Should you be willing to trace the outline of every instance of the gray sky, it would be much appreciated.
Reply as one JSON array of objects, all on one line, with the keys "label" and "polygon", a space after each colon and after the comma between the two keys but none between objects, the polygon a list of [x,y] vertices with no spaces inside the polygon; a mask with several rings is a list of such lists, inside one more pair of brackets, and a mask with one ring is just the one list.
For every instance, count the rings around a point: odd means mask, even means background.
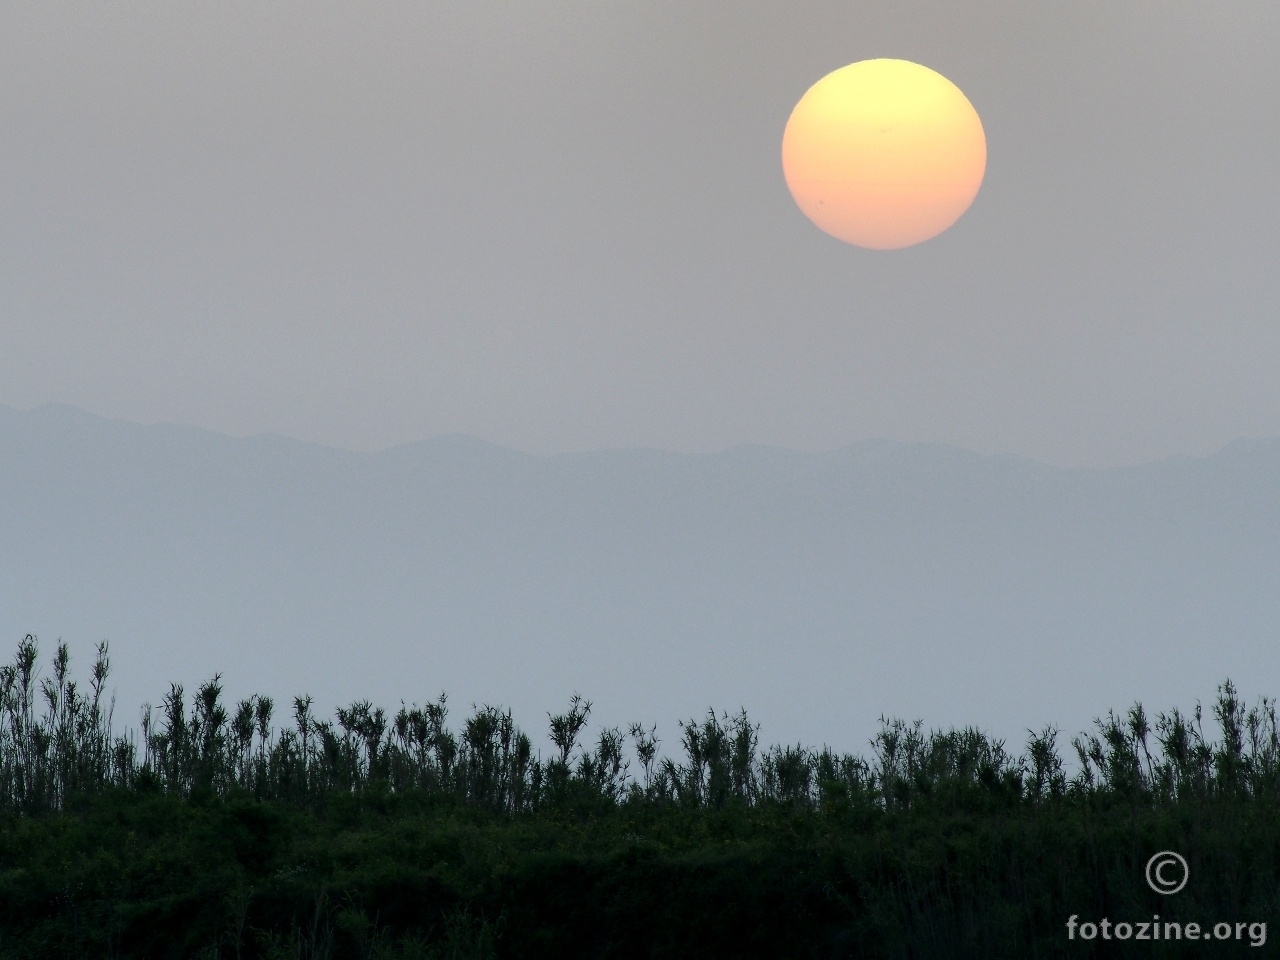
[{"label": "gray sky", "polygon": [[[457,431],[538,453],[636,444],[705,451],[748,441],[822,450],[871,436],[944,442],[1076,465],[1109,465],[1214,449],[1239,436],[1280,435],[1280,185],[1280,4],[1259,2],[778,2],[310,3],[10,3],[0,9],[0,197],[0,403],[24,408],[55,400],[119,418],[191,423],[233,433],[276,432],[362,450]],[[780,173],[779,142],[791,106],[814,80],[849,62],[882,55],[920,61],[956,81],[982,115],[989,143],[988,177],[973,208],[950,233],[910,251],[872,254],[820,234],[792,205]]]}]

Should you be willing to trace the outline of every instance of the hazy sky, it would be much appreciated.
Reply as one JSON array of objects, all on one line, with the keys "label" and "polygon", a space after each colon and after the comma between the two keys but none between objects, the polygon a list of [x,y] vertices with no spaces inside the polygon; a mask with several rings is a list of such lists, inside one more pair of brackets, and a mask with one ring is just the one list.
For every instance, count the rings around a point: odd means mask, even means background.
[{"label": "hazy sky", "polygon": [[[536,452],[636,445],[703,451],[749,441],[823,450],[871,436],[940,441],[1067,464],[1108,465],[1214,449],[1238,436],[1280,435],[1280,180],[1280,3],[1258,2],[708,2],[188,3],[8,3],[0,9],[0,403],[26,408],[56,400],[118,418],[191,423],[233,433],[271,431],[363,450],[455,431]],[[780,175],[779,142],[791,106],[825,72],[881,55],[921,61],[958,83],[983,117],[989,145],[988,177],[974,206],[951,232],[910,251],[872,254],[819,233],[793,206]]]}]

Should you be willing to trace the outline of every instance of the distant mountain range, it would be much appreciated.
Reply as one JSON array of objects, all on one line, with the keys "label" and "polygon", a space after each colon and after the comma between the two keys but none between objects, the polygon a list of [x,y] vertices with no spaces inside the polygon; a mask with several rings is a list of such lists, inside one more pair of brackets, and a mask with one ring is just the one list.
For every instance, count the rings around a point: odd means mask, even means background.
[{"label": "distant mountain range", "polygon": [[601,723],[658,722],[660,737],[677,739],[676,718],[742,707],[763,724],[762,738],[862,748],[880,713],[922,718],[932,726],[974,722],[1016,740],[1028,726],[1055,723],[1074,734],[1096,713],[1142,696],[1151,710],[1190,705],[1231,675],[1248,694],[1280,692],[1280,440],[1236,441],[1215,455],[1112,470],[1073,470],[939,446],[873,441],[818,455],[754,446],[695,456],[639,448],[538,458],[456,435],[363,455],[272,436],[237,439],[194,428],[108,421],[67,406],[46,406],[26,413],[0,407],[0,637],[7,647],[31,631],[49,648],[62,636],[85,671],[94,641],[111,641],[121,720],[133,724],[141,700],[158,701],[172,679],[192,685],[220,670],[230,693],[310,694],[323,706],[364,696],[389,706],[450,693],[456,716],[477,701],[512,706],[517,720],[541,736],[546,714],[578,691],[594,700]]}]

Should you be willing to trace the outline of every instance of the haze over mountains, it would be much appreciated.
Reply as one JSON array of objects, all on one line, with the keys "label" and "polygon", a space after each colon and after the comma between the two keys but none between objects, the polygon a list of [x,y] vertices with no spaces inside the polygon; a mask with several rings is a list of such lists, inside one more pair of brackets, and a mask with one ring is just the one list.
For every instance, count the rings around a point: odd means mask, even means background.
[{"label": "haze over mountains", "polygon": [[389,707],[449,693],[456,718],[473,702],[501,703],[540,737],[546,714],[578,691],[594,701],[600,723],[657,722],[663,739],[677,739],[676,718],[746,706],[768,742],[798,740],[860,750],[881,713],[923,718],[930,726],[977,723],[1020,743],[1025,727],[1053,723],[1074,734],[1097,712],[1143,698],[1150,710],[1189,706],[1231,675],[1248,695],[1280,693],[1280,440],[1236,441],[1215,455],[1112,470],[1072,470],[936,446],[873,441],[818,455],[750,446],[707,455],[629,449],[537,458],[464,437],[445,437],[366,455],[270,436],[237,439],[194,428],[107,421],[70,407],[48,406],[26,412],[0,407],[0,638],[8,650],[26,633],[69,641],[83,677],[95,641],[111,641],[119,720],[134,725],[139,702],[158,702],[172,679],[193,685],[220,671],[229,693],[312,694],[323,708],[360,697]]}]

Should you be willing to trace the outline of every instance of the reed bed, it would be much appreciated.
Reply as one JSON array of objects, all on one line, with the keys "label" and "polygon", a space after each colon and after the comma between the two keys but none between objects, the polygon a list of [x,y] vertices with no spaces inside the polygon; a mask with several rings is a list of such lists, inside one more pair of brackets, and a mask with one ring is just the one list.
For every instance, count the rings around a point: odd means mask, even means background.
[{"label": "reed bed", "polygon": [[[188,960],[436,960],[446,958],[753,956],[914,960],[1237,955],[1242,943],[1166,942],[1130,952],[1067,937],[1067,918],[1275,923],[1280,915],[1280,736],[1273,700],[1247,705],[1228,681],[1207,706],[1149,716],[1141,705],[1099,717],[1091,729],[1067,740],[1051,727],[1030,733],[1019,751],[975,728],[928,730],[919,722],[884,719],[863,755],[797,745],[761,746],[758,726],[745,714],[708,713],[685,721],[664,745],[655,726],[592,727],[592,704],[576,696],[546,723],[550,748],[542,753],[506,710],[485,706],[453,723],[445,699],[388,712],[363,700],[324,715],[304,696],[281,708],[265,695],[228,703],[218,676],[188,692],[175,685],[130,728],[118,728],[108,695],[109,649],[100,645],[84,683],[73,678],[68,647],[58,643],[44,671],[36,639],[28,635],[0,671],[0,959],[101,957]],[[1190,861],[1192,881],[1177,897],[1160,897],[1143,879],[1148,857],[1175,849]]]},{"label": "reed bed", "polygon": [[103,699],[110,666],[107,644],[100,644],[86,685],[72,679],[68,647],[58,643],[47,676],[40,671],[38,640],[28,634],[0,673],[0,811],[29,815],[57,812],[76,802],[121,789],[179,796],[242,796],[315,808],[339,794],[413,794],[500,814],[525,814],[564,804],[613,806],[639,804],[708,810],[779,805],[797,810],[983,808],[993,803],[1027,806],[1113,799],[1156,808],[1188,799],[1277,797],[1280,793],[1280,735],[1274,699],[1245,704],[1230,680],[1221,685],[1206,717],[1199,703],[1190,714],[1174,709],[1150,719],[1141,705],[1096,719],[1095,728],[1071,739],[1068,765],[1053,727],[1031,733],[1021,754],[977,729],[927,730],[919,723],[883,719],[868,756],[795,746],[760,747],[758,728],[745,713],[708,715],[681,723],[676,756],[662,756],[656,727],[601,728],[593,740],[583,740],[593,705],[575,695],[565,713],[548,717],[553,753],[543,758],[506,710],[481,706],[456,729],[450,726],[446,700],[400,708],[393,714],[362,700],[321,719],[309,697],[296,697],[282,719],[271,697],[259,696],[225,704],[219,676],[190,693],[173,684],[157,707],[143,706],[140,728],[115,731],[114,704]]}]

